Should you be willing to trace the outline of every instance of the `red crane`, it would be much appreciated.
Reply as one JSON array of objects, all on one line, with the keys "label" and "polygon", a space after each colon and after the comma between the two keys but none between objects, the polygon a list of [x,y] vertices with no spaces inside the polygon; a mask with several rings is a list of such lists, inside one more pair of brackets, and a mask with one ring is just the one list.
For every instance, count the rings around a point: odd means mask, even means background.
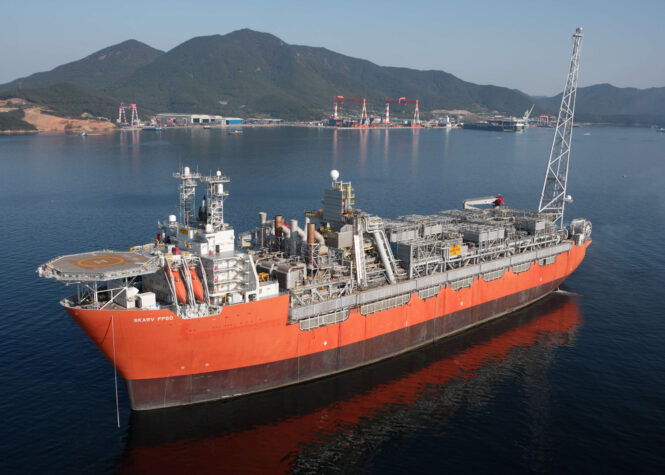
[{"label": "red crane", "polygon": [[[137,112],[137,108],[136,104],[126,104],[121,102],[119,107],[119,111],[118,124],[123,125],[128,125],[133,126],[138,125],[139,121]],[[128,124],[127,119],[125,112],[127,109],[131,110],[131,120]]]},{"label": "red crane", "polygon": [[397,99],[393,99],[387,98],[385,99],[386,107],[385,120],[385,124],[388,125],[390,124],[390,103],[400,104],[403,102],[402,101],[406,100],[405,97],[401,97]]},{"label": "red crane", "polygon": [[333,119],[339,119],[338,112],[338,104],[349,103],[362,103],[362,110],[360,122],[360,127],[369,127],[369,120],[367,115],[366,106],[366,98],[346,98],[343,96],[335,96],[334,100]]},{"label": "red crane", "polygon": [[403,105],[408,104],[415,104],[415,108],[413,120],[411,126],[414,127],[419,127],[421,126],[420,122],[419,113],[419,100],[417,99],[410,99],[400,98],[400,102],[399,103]]}]

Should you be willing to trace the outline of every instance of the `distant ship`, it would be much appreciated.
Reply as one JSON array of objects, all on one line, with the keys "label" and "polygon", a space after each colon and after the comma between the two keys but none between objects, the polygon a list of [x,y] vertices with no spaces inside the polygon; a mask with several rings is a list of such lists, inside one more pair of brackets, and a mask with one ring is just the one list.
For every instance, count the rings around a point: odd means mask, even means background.
[{"label": "distant ship", "polygon": [[516,132],[525,131],[526,123],[523,119],[512,117],[497,117],[484,121],[467,123],[466,121],[463,125],[463,128],[467,129],[480,130],[510,132]]},{"label": "distant ship", "polygon": [[496,116],[487,120],[478,122],[464,123],[462,128],[477,130],[499,131],[506,132],[518,132],[523,131],[529,124],[529,119],[535,106],[535,104],[531,106],[531,108],[526,110],[522,118],[498,116]]}]

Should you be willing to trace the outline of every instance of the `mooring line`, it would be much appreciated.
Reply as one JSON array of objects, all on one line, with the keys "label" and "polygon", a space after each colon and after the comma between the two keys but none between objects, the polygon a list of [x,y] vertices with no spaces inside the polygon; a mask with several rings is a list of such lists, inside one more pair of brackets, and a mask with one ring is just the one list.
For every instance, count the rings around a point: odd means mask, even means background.
[{"label": "mooring line", "polygon": [[117,373],[116,362],[115,336],[114,329],[114,318],[111,314],[112,337],[113,351],[113,361],[114,373],[115,389],[116,411],[117,423],[117,427],[120,428],[119,406],[118,387]]}]

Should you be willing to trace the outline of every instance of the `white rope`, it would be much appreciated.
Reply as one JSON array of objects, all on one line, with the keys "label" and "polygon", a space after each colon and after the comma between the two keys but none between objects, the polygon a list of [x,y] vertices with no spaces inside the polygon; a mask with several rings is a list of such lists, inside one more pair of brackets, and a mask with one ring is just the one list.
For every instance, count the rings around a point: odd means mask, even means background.
[{"label": "white rope", "polygon": [[117,427],[120,428],[119,406],[118,387],[117,373],[116,362],[115,336],[114,329],[114,319],[112,314],[111,317],[112,332],[113,354],[113,365],[114,369],[115,391],[116,407]]}]

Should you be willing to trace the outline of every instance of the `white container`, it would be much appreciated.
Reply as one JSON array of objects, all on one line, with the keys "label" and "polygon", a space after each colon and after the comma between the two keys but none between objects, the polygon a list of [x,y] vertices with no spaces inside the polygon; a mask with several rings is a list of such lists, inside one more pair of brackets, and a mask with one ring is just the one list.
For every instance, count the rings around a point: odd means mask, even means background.
[{"label": "white container", "polygon": [[138,289],[132,286],[128,287],[119,294],[116,300],[118,304],[126,308],[135,308],[135,300],[138,293]]},{"label": "white container", "polygon": [[151,292],[145,292],[143,293],[139,293],[136,297],[137,306],[140,308],[156,308],[156,298],[155,293]]}]

